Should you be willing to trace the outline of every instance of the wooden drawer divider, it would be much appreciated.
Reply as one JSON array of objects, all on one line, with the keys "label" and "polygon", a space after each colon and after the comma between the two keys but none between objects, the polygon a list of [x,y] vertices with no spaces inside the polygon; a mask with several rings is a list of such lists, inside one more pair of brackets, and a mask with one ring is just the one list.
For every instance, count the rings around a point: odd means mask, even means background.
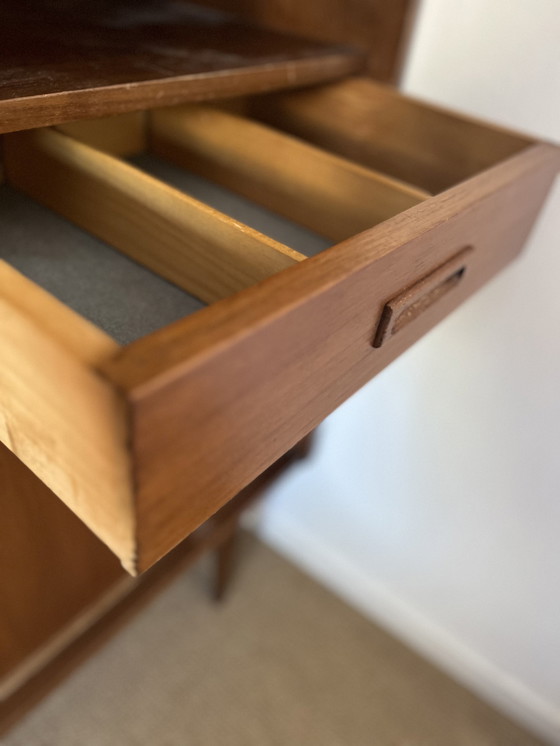
[{"label": "wooden drawer divider", "polygon": [[57,212],[205,302],[213,302],[254,284],[305,258],[297,252],[245,226],[117,158],[52,129],[6,135],[4,151],[6,179],[10,184]]},{"label": "wooden drawer divider", "polygon": [[343,240],[406,210],[430,196],[426,191],[405,184],[242,116],[208,106],[185,106],[159,110],[149,113],[148,134],[150,148],[154,153],[204,177],[220,184],[334,241]]}]

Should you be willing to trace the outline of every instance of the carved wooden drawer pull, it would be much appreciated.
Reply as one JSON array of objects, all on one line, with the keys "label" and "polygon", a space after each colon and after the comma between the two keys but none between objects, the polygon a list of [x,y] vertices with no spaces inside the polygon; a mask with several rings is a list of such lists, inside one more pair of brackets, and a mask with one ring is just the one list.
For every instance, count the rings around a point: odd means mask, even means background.
[{"label": "carved wooden drawer pull", "polygon": [[467,247],[419,281],[400,293],[385,304],[381,316],[372,346],[377,348],[418,317],[441,298],[455,288],[462,280],[467,269],[467,263],[473,247]]}]

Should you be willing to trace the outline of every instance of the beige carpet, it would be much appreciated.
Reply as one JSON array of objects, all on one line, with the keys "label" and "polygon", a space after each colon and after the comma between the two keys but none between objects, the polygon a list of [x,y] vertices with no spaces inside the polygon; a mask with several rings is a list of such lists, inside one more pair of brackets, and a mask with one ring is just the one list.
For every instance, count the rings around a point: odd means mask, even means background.
[{"label": "beige carpet", "polygon": [[535,746],[540,742],[513,725],[265,547],[246,538],[242,561],[228,600],[221,606],[209,601],[205,584],[208,567],[203,563],[178,579],[123,631],[5,738],[5,746]]}]

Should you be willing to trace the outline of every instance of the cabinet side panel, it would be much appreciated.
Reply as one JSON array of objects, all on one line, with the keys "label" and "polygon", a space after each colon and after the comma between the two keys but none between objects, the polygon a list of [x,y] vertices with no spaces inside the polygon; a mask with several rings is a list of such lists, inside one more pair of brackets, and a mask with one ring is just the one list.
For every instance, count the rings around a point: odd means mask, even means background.
[{"label": "cabinet side panel", "polygon": [[0,683],[4,682],[33,653],[92,603],[124,574],[119,562],[76,516],[71,513],[39,479],[4,446],[0,443],[0,512],[2,516],[0,543],[0,594],[2,610],[0,617]]}]

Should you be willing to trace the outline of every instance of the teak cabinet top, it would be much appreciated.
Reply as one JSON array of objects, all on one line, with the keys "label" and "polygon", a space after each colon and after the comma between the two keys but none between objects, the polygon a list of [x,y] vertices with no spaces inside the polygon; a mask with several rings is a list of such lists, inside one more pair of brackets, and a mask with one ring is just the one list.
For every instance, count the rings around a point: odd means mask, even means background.
[{"label": "teak cabinet top", "polygon": [[364,55],[347,45],[322,43],[283,32],[260,28],[228,13],[187,2],[168,0],[123,0],[93,3],[29,1],[24,10],[17,0],[3,0],[0,30],[0,132],[19,130],[179,103],[233,97],[256,92],[317,83],[358,71],[363,64]]}]

